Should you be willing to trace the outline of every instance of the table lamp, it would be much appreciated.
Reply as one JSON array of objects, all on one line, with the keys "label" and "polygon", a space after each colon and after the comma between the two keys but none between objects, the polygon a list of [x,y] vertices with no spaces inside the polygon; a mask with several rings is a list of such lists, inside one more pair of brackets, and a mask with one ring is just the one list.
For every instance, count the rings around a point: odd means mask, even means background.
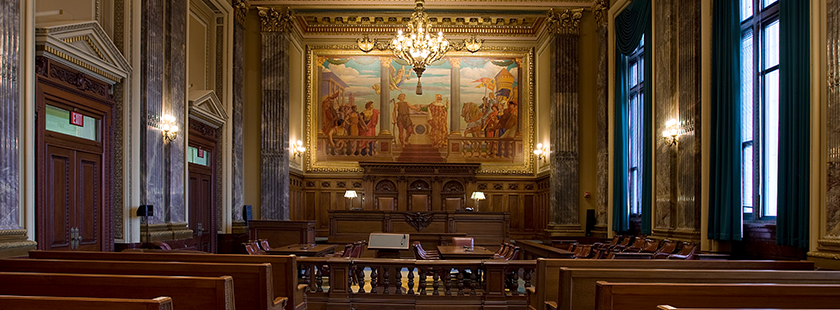
[{"label": "table lamp", "polygon": [[480,200],[484,200],[486,198],[485,197],[484,193],[480,191],[475,191],[477,192],[473,192],[471,197],[475,202],[475,211],[478,211],[479,203]]}]

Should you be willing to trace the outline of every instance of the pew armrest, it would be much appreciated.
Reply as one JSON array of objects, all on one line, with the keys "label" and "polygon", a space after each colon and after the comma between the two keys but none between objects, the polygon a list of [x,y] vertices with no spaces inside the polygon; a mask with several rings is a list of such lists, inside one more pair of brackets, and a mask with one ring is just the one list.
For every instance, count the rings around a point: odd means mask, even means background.
[{"label": "pew armrest", "polygon": [[526,287],[525,290],[526,295],[528,303],[528,309],[531,310],[539,310],[538,299],[539,299],[537,295],[536,296],[536,291],[535,287]]},{"label": "pew armrest", "polygon": [[545,301],[545,310],[557,310],[558,308],[556,302],[551,301],[547,301],[546,303]]},{"label": "pew armrest", "polygon": [[632,253],[622,252],[618,252],[613,254],[613,259],[652,259],[654,254],[650,253]]},{"label": "pew armrest", "polygon": [[286,297],[278,297],[274,299],[273,304],[273,309],[285,309],[286,306],[288,302],[288,298]]},{"label": "pew armrest", "polygon": [[306,284],[298,284],[296,289],[294,291],[294,295],[295,305],[293,305],[292,309],[303,309],[306,301],[305,296],[305,294],[308,289],[308,285]]}]

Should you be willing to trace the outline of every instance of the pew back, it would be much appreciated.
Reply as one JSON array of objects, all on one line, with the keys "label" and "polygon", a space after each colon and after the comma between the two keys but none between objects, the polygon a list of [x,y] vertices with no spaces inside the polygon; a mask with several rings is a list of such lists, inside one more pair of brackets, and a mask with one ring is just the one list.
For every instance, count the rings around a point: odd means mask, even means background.
[{"label": "pew back", "polygon": [[829,309],[837,307],[837,302],[840,298],[840,285],[812,284],[766,284],[744,283],[730,284],[708,283],[649,283],[614,283],[599,281],[597,285],[598,302],[597,310],[650,309],[655,309],[657,305],[665,303],[679,307],[730,308],[762,308],[785,309]]},{"label": "pew back", "polygon": [[216,277],[190,277],[115,275],[75,274],[33,273],[0,272],[0,294],[5,295],[75,297],[151,299],[162,296],[168,296],[172,298],[172,304],[175,309],[182,310],[234,310],[233,281],[230,276]]},{"label": "pew back", "polygon": [[560,285],[556,277],[562,267],[577,268],[622,268],[645,269],[710,269],[783,270],[814,270],[814,263],[809,261],[763,261],[751,260],[737,261],[715,260],[704,261],[698,260],[604,260],[548,259],[541,258],[537,260],[536,290],[529,298],[531,309],[543,309],[545,301],[559,301],[558,289]]},{"label": "pew back", "polygon": [[235,306],[240,309],[281,310],[286,300],[282,299],[274,300],[271,278],[272,270],[270,264],[200,263],[178,262],[109,261],[79,260],[17,259],[0,259],[0,272],[29,272],[52,273],[101,274],[179,276],[216,277],[227,275],[233,277],[234,281]]},{"label": "pew back", "polygon": [[[840,271],[811,271],[771,270],[703,270],[665,269],[589,269],[567,268],[563,267],[560,272],[560,299],[557,303],[560,309],[594,309],[596,301],[596,281],[603,281],[617,283],[758,283],[811,284],[840,284]],[[650,309],[659,305],[655,304]]]},{"label": "pew back", "polygon": [[292,310],[304,307],[303,289],[298,286],[296,257],[292,255],[251,255],[229,254],[201,254],[179,253],[105,252],[79,251],[30,251],[29,256],[36,259],[57,259],[129,261],[169,261],[192,262],[225,263],[268,263],[272,265],[272,270],[274,293],[275,298],[285,297],[289,300],[285,310]]},{"label": "pew back", "polygon": [[70,297],[32,296],[0,295],[0,302],[5,310],[55,309],[70,310],[172,310],[172,298],[163,296],[151,299],[138,299],[104,298]]}]

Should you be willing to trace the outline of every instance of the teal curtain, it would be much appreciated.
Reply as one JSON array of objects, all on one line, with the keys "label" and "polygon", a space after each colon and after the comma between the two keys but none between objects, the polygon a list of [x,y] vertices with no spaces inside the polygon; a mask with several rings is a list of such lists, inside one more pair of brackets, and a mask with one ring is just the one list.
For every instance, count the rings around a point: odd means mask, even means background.
[{"label": "teal curtain", "polygon": [[740,86],[741,82],[740,71],[740,14],[739,1],[719,0],[714,2],[713,16],[712,59],[711,111],[710,118],[711,123],[710,168],[710,180],[708,238],[727,241],[742,240],[741,171],[741,122],[740,115],[741,103]]},{"label": "teal curtain", "polygon": [[651,108],[652,98],[652,60],[652,46],[651,0],[635,0],[624,9],[615,19],[616,53],[615,94],[615,112],[614,153],[613,230],[619,232],[629,231],[629,217],[628,202],[629,198],[627,169],[629,160],[625,147],[629,136],[628,129],[626,73],[626,57],[638,48],[640,41],[644,35],[644,45],[647,49],[645,53],[644,69],[643,104],[643,130],[642,199],[642,234],[651,234],[652,176],[651,171],[652,145],[652,112]]},{"label": "teal curtain", "polygon": [[781,0],[779,4],[780,36],[780,121],[778,187],[777,244],[808,248],[809,243],[810,197],[809,187],[810,171],[810,50],[809,1],[795,0]]}]

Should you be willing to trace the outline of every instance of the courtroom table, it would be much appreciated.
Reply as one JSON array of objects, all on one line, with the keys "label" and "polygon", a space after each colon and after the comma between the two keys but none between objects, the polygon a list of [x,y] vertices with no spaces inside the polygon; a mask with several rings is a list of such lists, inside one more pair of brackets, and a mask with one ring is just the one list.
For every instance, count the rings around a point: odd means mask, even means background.
[{"label": "courtroom table", "polygon": [[293,254],[297,256],[309,256],[322,257],[335,252],[337,245],[333,244],[294,244],[292,245],[284,246],[266,251],[267,254],[276,255],[289,255]]},{"label": "courtroom table", "polygon": [[460,246],[437,246],[438,250],[442,258],[447,259],[492,259],[495,253],[483,247],[479,246],[474,246],[472,251],[467,251],[467,248]]}]

